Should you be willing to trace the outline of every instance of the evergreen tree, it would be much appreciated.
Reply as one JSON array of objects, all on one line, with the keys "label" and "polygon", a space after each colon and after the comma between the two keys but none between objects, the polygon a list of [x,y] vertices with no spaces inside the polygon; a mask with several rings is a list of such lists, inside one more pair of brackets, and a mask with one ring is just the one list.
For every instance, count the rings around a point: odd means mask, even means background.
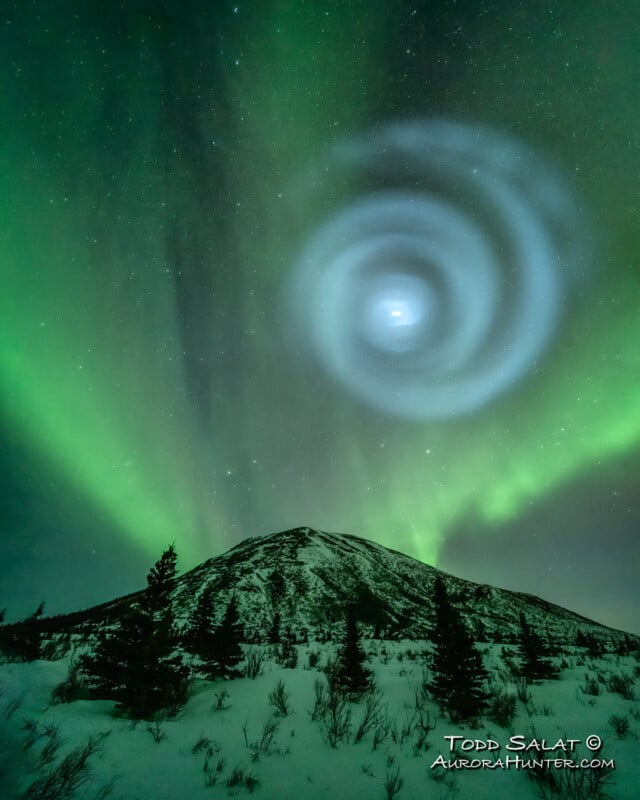
[{"label": "evergreen tree", "polygon": [[214,618],[213,588],[210,584],[201,593],[190,621],[189,629],[186,635],[186,640],[189,644],[189,648],[196,654],[199,654],[199,650],[198,645],[207,639],[212,637],[214,628],[213,622]]},{"label": "evergreen tree", "polygon": [[215,631],[212,645],[215,656],[217,674],[223,677],[235,677],[238,673],[237,666],[244,657],[240,644],[243,638],[243,631],[240,621],[236,598],[233,595],[227,607],[221,623]]},{"label": "evergreen tree", "polygon": [[472,719],[481,714],[486,702],[486,694],[483,687],[487,674],[482,663],[482,659],[459,613],[450,603],[444,582],[438,576],[434,587],[435,621],[432,636],[435,646],[433,661],[433,679],[431,683],[431,692],[443,712],[447,712],[453,722]]},{"label": "evergreen tree", "polygon": [[357,697],[373,689],[374,684],[372,671],[365,666],[365,654],[361,644],[356,615],[356,610],[354,604],[349,604],[347,608],[344,638],[340,649],[335,672],[336,683],[349,694]]},{"label": "evergreen tree", "polygon": [[522,676],[532,680],[541,679],[548,679],[557,677],[557,671],[550,661],[548,652],[541,637],[535,630],[531,628],[523,612],[520,612],[519,618],[520,626],[520,636],[518,646],[518,654],[520,662],[520,672]]},{"label": "evergreen tree", "polygon": [[[0,632],[0,649],[8,659],[27,662],[35,660],[41,657],[41,628],[40,621],[44,612],[45,604],[43,600],[34,613],[19,623],[3,626]],[[4,612],[3,612],[0,623],[4,620]]]},{"label": "evergreen tree", "polygon": [[118,621],[114,630],[101,634],[95,655],[83,657],[83,668],[92,678],[94,686],[101,695],[116,700],[120,709],[134,718],[150,718],[160,709],[176,710],[186,701],[189,681],[188,671],[176,649],[178,642],[170,596],[175,579],[177,557],[172,544],[154,566],[147,577],[147,586],[138,607],[129,608]]},{"label": "evergreen tree", "polygon": [[44,613],[45,601],[41,601],[35,612],[30,616],[18,627],[16,636],[17,654],[19,659],[26,662],[37,660],[41,654],[41,638],[40,621]]},{"label": "evergreen tree", "polygon": [[146,668],[148,664],[149,644],[153,630],[152,620],[139,608],[135,607],[126,610],[118,620],[115,628],[100,633],[97,646],[94,655],[83,656],[81,663],[83,669],[90,677],[91,683],[99,697],[116,700],[119,709],[136,718],[144,716],[148,703],[147,692],[151,685],[146,680]]},{"label": "evergreen tree", "polygon": [[163,553],[161,557],[151,569],[147,576],[147,589],[143,598],[143,605],[147,612],[155,617],[162,616],[170,605],[170,594],[175,582],[177,567],[177,555],[175,547],[172,543]]},{"label": "evergreen tree", "polygon": [[188,650],[199,658],[208,677],[214,678],[217,666],[217,660],[215,647],[214,618],[213,587],[209,584],[201,594],[192,617],[190,626],[185,639],[185,645]]},{"label": "evergreen tree", "polygon": [[24,637],[22,641],[22,659],[25,661],[32,661],[40,658],[42,642],[40,622],[44,614],[45,601],[41,601],[35,612],[24,622]]},{"label": "evergreen tree", "polygon": [[272,624],[268,636],[268,640],[270,644],[276,644],[280,643],[281,639],[281,633],[280,629],[281,623],[281,616],[279,612],[275,612],[273,617]]}]

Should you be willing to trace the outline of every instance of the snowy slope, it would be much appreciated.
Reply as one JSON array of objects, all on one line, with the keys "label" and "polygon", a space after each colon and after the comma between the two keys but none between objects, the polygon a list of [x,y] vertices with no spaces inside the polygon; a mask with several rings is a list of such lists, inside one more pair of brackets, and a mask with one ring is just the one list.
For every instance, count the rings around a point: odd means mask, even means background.
[{"label": "snowy slope", "polygon": [[[218,618],[235,593],[246,632],[245,654],[264,656],[260,674],[228,681],[196,679],[189,701],[175,718],[136,722],[117,716],[114,702],[84,698],[54,705],[52,695],[78,651],[90,649],[95,633],[111,624],[141,596],[137,593],[77,614],[41,621],[51,641],[66,640],[73,649],[58,660],[0,664],[0,800],[200,800],[254,795],[265,800],[394,800],[468,800],[602,800],[635,800],[640,794],[640,708],[637,685],[640,674],[640,640],[592,622],[537,598],[457,579],[402,554],[357,537],[303,528],[249,540],[191,570],[176,580],[172,598],[178,621],[185,626],[204,589],[213,586]],[[443,718],[429,691],[433,584],[439,574],[445,582],[450,596],[476,634],[490,678],[490,698],[506,694],[516,698],[514,718],[500,724],[488,709],[473,728]],[[316,684],[326,681],[321,668],[335,655],[343,625],[345,603],[357,603],[368,663],[375,676],[379,721],[360,738],[356,735],[367,701],[347,704],[348,732],[333,747],[321,720],[314,713]],[[581,740],[571,758],[615,759],[615,769],[554,770],[560,782],[553,792],[524,769],[483,769],[443,768],[437,759],[505,758],[510,736],[523,736],[527,742]],[[555,646],[560,679],[521,685],[513,644],[520,610]],[[263,643],[276,611],[297,636],[298,666],[285,670],[272,647]],[[451,754],[446,735],[499,744],[490,755],[478,745]],[[597,637],[607,651],[597,656],[575,644],[577,631]],[[288,697],[287,715],[278,714],[268,696],[282,680]],[[68,766],[87,746],[91,751],[82,770],[69,772]],[[526,758],[565,758],[563,749],[542,753],[533,748]],[[604,746],[593,754],[584,744],[595,733]],[[620,677],[626,679],[624,695],[615,689]]]},{"label": "snowy slope", "polygon": [[[421,639],[427,637],[433,622],[433,583],[438,574],[444,579],[451,598],[481,640],[508,641],[518,632],[518,616],[522,610],[531,624],[558,644],[574,643],[578,629],[605,641],[618,641],[622,634],[533,596],[500,589],[456,578],[403,554],[367,540],[353,536],[300,528],[266,536],[247,539],[225,553],[207,561],[179,578],[173,591],[175,615],[179,623],[186,623],[202,592],[211,585],[217,598],[216,615],[221,616],[231,595],[236,594],[247,641],[264,642],[276,611],[280,613],[282,630],[289,626],[299,639],[330,639],[341,629],[346,602],[357,602],[363,632],[389,638]],[[86,612],[60,620],[58,630],[91,631],[120,614],[124,605],[137,602],[135,594]],[[274,571],[280,578],[281,593],[274,592]]]},{"label": "snowy slope", "polygon": [[[356,743],[355,733],[364,713],[364,703],[350,704],[351,726],[349,737],[332,749],[319,723],[313,720],[314,683],[322,673],[307,666],[310,652],[320,652],[322,663],[330,654],[332,645],[298,645],[300,668],[285,670],[268,660],[257,679],[243,678],[231,681],[198,681],[189,702],[177,718],[152,724],[114,717],[112,702],[81,700],[65,705],[51,705],[51,690],[66,674],[66,661],[0,665],[0,775],[1,800],[18,800],[32,783],[55,774],[66,755],[92,738],[108,734],[88,763],[84,782],[69,798],[81,800],[198,800],[254,796],[259,800],[384,800],[389,797],[385,784],[397,774],[402,783],[396,800],[535,800],[543,795],[524,769],[447,769],[434,765],[438,757],[453,758],[445,736],[462,735],[473,740],[493,740],[501,746],[491,759],[519,755],[505,751],[511,735],[555,744],[560,739],[580,739],[573,757],[614,758],[615,769],[606,771],[608,800],[636,800],[640,793],[640,704],[605,690],[595,698],[581,692],[584,673],[632,672],[638,660],[608,656],[590,661],[577,651],[565,654],[570,667],[563,671],[562,680],[530,685],[528,703],[518,700],[516,718],[505,728],[485,718],[476,727],[453,724],[441,716],[431,700],[422,700],[422,721],[433,727],[422,745],[415,707],[424,677],[424,663],[415,642],[366,643],[370,666],[374,669],[383,714],[383,739],[376,745],[371,731]],[[281,679],[290,698],[287,716],[277,716],[267,697]],[[61,743],[50,762],[41,763],[52,731],[57,731]],[[500,671],[500,645],[489,646],[484,662]],[[591,800],[600,796],[588,792],[545,796],[559,800]],[[604,741],[602,750],[592,755],[584,743],[594,733]],[[277,726],[270,742],[263,749],[255,746],[270,723]],[[616,734],[611,717],[626,719],[630,729],[622,736]],[[457,748],[459,757],[486,758],[487,752]],[[29,745],[29,720],[37,724],[39,737]],[[61,800],[62,794],[33,795],[33,800]],[[578,778],[601,774],[597,769],[570,773]],[[214,710],[221,691],[227,693],[222,710]],[[17,697],[22,703],[7,719],[8,708]],[[234,785],[235,769],[243,772],[245,778]],[[564,758],[562,750],[543,755]],[[528,759],[541,755],[535,751],[529,751]],[[505,685],[516,691],[505,676]]]}]

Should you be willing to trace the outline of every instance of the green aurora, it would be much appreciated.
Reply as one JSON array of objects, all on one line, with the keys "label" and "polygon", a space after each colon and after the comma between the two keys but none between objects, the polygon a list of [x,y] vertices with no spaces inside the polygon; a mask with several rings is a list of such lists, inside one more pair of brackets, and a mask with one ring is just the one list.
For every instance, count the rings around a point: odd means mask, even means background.
[{"label": "green aurora", "polygon": [[[375,11],[366,3],[274,3],[270,11],[237,4],[181,3],[180,9],[144,3],[108,4],[42,3],[7,20],[2,35],[2,106],[0,298],[0,412],[3,426],[30,451],[31,469],[55,473],[110,521],[114,541],[153,556],[174,540],[185,569],[248,536],[303,524],[362,535],[438,566],[444,542],[462,522],[477,521],[479,529],[518,521],[530,507],[586,476],[597,476],[640,450],[640,292],[638,215],[640,46],[619,11],[603,22],[599,3],[575,15],[575,4],[561,2],[554,13],[475,11],[475,4],[429,10],[386,3]],[[292,332],[280,302],[296,253],[323,210],[309,207],[308,179],[333,143],[380,120],[437,114],[485,122],[524,140],[567,174],[585,211],[595,256],[590,284],[568,302],[558,335],[534,369],[512,390],[473,414],[443,422],[408,423],[385,417],[363,406],[320,373],[311,380],[290,355]]]}]

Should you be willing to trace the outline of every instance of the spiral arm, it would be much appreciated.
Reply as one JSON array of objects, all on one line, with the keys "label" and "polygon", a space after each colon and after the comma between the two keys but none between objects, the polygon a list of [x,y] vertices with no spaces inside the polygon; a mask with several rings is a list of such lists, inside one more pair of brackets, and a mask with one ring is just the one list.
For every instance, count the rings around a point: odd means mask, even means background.
[{"label": "spiral arm", "polygon": [[579,214],[569,191],[553,170],[517,142],[489,129],[438,120],[387,125],[361,140],[348,142],[336,148],[331,157],[334,175],[352,175],[361,192],[332,208],[308,237],[296,261],[287,294],[297,336],[305,354],[318,360],[330,375],[361,400],[386,413],[414,419],[444,418],[475,411],[521,380],[534,367],[556,330],[567,288],[583,271],[585,259]]}]

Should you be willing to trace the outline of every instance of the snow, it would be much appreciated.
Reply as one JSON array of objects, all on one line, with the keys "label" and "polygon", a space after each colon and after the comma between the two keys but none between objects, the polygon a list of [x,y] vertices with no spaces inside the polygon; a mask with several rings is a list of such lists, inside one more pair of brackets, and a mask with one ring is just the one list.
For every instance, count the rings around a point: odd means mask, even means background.
[{"label": "snow", "polygon": [[[370,732],[360,743],[340,742],[335,750],[324,740],[318,722],[311,719],[314,697],[314,681],[323,674],[307,665],[310,651],[321,652],[321,664],[334,652],[331,644],[298,645],[299,668],[281,669],[272,659],[266,662],[264,672],[255,679],[241,678],[230,681],[196,681],[187,705],[176,718],[160,721],[158,731],[165,736],[156,743],[147,722],[135,722],[115,716],[113,702],[90,700],[51,705],[51,691],[66,675],[69,657],[59,661],[0,664],[0,745],[0,783],[2,800],[10,800],[90,735],[110,731],[100,750],[90,758],[91,782],[73,796],[92,800],[113,783],[112,800],[201,800],[214,797],[248,797],[246,785],[227,787],[226,781],[237,764],[253,774],[258,782],[252,793],[264,800],[340,800],[350,798],[385,800],[384,777],[398,766],[403,783],[398,800],[462,798],[477,800],[533,800],[541,795],[522,770],[444,770],[429,768],[439,755],[452,759],[445,736],[460,735],[476,740],[493,739],[502,745],[497,755],[505,758],[509,736],[518,735],[555,742],[559,739],[582,739],[577,751],[580,757],[588,753],[583,742],[591,733],[602,737],[607,758],[615,758],[614,782],[606,789],[611,800],[636,800],[640,793],[640,703],[607,691],[607,679],[613,674],[638,674],[637,658],[607,654],[591,660],[581,648],[565,648],[563,655],[569,665],[559,679],[529,686],[532,696],[527,706],[519,700],[514,722],[507,730],[483,718],[478,728],[453,724],[440,716],[433,702],[427,698],[422,714],[436,726],[428,735],[429,749],[415,754],[416,728],[402,741],[401,728],[411,716],[423,676],[425,641],[364,642],[389,719],[399,735],[390,735],[374,751]],[[63,744],[51,766],[37,766],[47,738],[42,736],[31,748],[23,749],[24,720],[31,717],[40,725],[59,725]],[[249,744],[260,737],[265,723],[274,719],[279,725],[269,751],[254,759],[243,734],[244,725]],[[290,695],[290,715],[277,717],[267,697],[281,679]],[[212,752],[207,763],[213,775],[218,758],[226,761],[219,782],[206,786],[205,748],[192,752],[203,736]],[[485,665],[506,675],[499,645],[484,643]],[[600,696],[588,696],[580,689],[586,673],[602,677]],[[630,731],[621,739],[615,734],[608,720],[613,714],[629,718]],[[216,693],[227,689],[229,708],[212,711]],[[350,706],[356,725],[363,711],[363,702]],[[12,699],[23,698],[20,707],[8,714]],[[461,753],[457,756],[488,758],[485,753]]]}]

